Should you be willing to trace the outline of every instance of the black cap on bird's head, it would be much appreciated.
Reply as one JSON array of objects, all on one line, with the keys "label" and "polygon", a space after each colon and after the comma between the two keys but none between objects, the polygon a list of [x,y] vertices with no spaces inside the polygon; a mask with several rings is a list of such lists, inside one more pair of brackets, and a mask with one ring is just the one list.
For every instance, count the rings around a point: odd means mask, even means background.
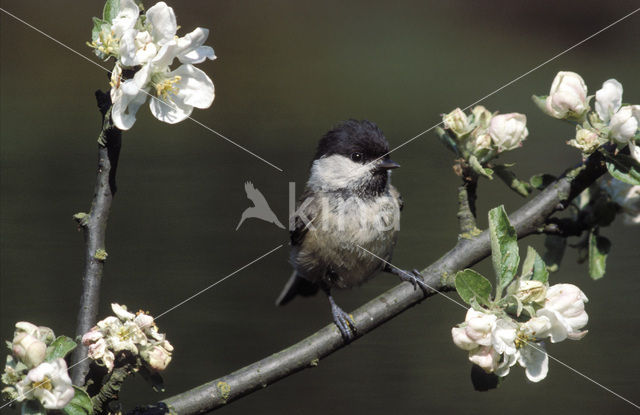
[{"label": "black cap on bird's head", "polygon": [[375,123],[367,120],[357,121],[359,120],[350,119],[337,125],[323,136],[319,143],[314,160],[336,154],[350,158],[353,162],[364,164],[377,161],[378,166],[382,169],[389,169],[399,167],[399,165],[391,160],[388,155],[389,149],[389,145],[383,133]]}]

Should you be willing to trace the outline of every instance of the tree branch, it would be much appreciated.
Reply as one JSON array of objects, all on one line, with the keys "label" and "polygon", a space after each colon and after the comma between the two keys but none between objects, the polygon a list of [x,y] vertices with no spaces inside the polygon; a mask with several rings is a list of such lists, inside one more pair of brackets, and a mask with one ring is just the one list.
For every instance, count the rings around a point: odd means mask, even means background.
[{"label": "tree branch", "polygon": [[[319,360],[342,348],[345,344],[336,326],[330,324],[307,338],[288,348],[243,368],[178,395],[165,399],[162,403],[166,404],[172,412],[183,415],[208,412],[304,369],[316,366]],[[427,292],[416,290],[409,283],[403,283],[389,290],[356,310],[352,314],[357,326],[358,338],[439,291],[453,291],[453,279],[457,271],[473,265],[490,255],[490,234],[486,231],[471,239],[463,238],[448,252],[437,261],[422,271],[426,283],[434,289]],[[601,176],[606,170],[602,156],[596,153],[576,168],[567,172],[510,216],[510,220],[520,238],[539,232],[548,217],[557,211],[566,208],[570,201]]]},{"label": "tree branch", "polygon": [[[81,336],[90,330],[95,323],[98,311],[100,286],[104,265],[107,255],[105,248],[105,237],[107,222],[113,197],[116,191],[115,177],[121,145],[121,131],[113,126],[110,115],[111,103],[109,94],[97,90],[96,97],[103,119],[101,132],[98,140],[99,146],[99,154],[97,178],[90,213],[77,213],[74,218],[83,230],[86,244],[85,257],[85,267],[80,305],[77,322],[76,336]],[[90,361],[86,359],[87,355],[87,347],[81,344],[74,351],[72,358],[73,365],[72,378],[75,385],[82,386],[85,382],[85,378],[89,370]]]}]

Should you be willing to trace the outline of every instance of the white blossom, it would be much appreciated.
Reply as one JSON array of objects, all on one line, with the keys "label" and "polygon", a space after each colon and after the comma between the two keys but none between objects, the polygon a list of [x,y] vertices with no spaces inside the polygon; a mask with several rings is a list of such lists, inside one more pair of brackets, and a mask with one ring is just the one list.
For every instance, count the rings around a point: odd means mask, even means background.
[{"label": "white blossom", "polygon": [[522,142],[528,135],[528,130],[526,127],[526,115],[517,113],[510,113],[493,116],[490,121],[488,132],[491,137],[494,144],[499,152],[515,149],[520,146]]},{"label": "white blossom", "polygon": [[34,368],[29,371],[25,378],[16,384],[16,388],[18,395],[17,401],[22,401],[26,399],[38,399],[46,409],[57,410],[64,408],[71,400],[75,394],[70,377],[67,372],[67,366],[64,359],[59,358],[49,362],[45,362]]},{"label": "white blossom", "polygon": [[564,340],[567,338],[574,340],[580,339],[586,335],[587,331],[578,331],[588,323],[588,316],[584,308],[584,303],[588,301],[586,296],[577,286],[570,284],[557,284],[550,287],[547,291],[544,307],[537,311],[537,316],[542,316],[548,318],[550,323],[550,327],[546,333],[541,334],[542,337],[549,336],[553,344]]},{"label": "white blossom", "polygon": [[120,88],[112,88],[111,95],[113,104],[112,117],[116,126],[123,131],[128,129],[135,123],[135,115],[140,106],[151,96],[150,107],[152,113],[157,119],[171,124],[179,122],[190,116],[194,108],[207,108],[212,104],[214,97],[214,85],[209,77],[190,63],[186,63],[171,71],[170,66],[175,58],[189,62],[199,62],[207,58],[211,59],[215,58],[212,49],[202,46],[208,35],[207,29],[199,28],[182,38],[173,40],[163,45],[155,57],[148,62],[135,74],[133,78],[120,84]]},{"label": "white blossom", "polygon": [[112,22],[101,25],[99,33],[97,35],[89,45],[94,48],[96,55],[103,59],[107,59],[112,56],[118,58],[120,54],[121,41],[125,33],[133,28],[138,20],[140,11],[134,0],[121,0],[119,3],[119,10],[116,16],[113,18]]},{"label": "white blossom", "polygon": [[111,371],[114,369],[116,357],[120,352],[128,352],[141,357],[149,366],[154,371],[164,370],[171,360],[171,354],[173,347],[166,339],[164,333],[159,333],[153,317],[141,311],[135,314],[128,311],[126,306],[113,303],[112,310],[116,316],[110,316],[100,321],[88,332],[83,336],[82,341],[88,348],[88,356]]},{"label": "white blossom", "polygon": [[523,303],[538,303],[544,301],[546,293],[546,285],[540,281],[534,280],[520,280],[518,286],[517,290],[514,295]]},{"label": "white blossom", "polygon": [[560,71],[555,77],[551,87],[549,95],[546,100],[546,112],[553,117],[560,119],[570,117],[579,118],[589,109],[587,97],[587,87],[581,76],[576,73],[567,71]]},{"label": "white blossom", "polygon": [[617,111],[612,117],[609,124],[611,138],[622,145],[627,144],[637,133],[640,121],[640,105],[627,105],[629,106],[624,106]]},{"label": "white blossom", "polygon": [[590,154],[594,152],[601,144],[598,134],[594,131],[590,129],[584,128],[578,128],[576,132],[575,138],[569,141],[568,144],[579,149],[586,154]]},{"label": "white blossom", "polygon": [[12,344],[12,354],[25,364],[29,368],[37,366],[45,360],[47,345],[42,341],[27,333],[21,332],[14,337]]},{"label": "white blossom", "polygon": [[595,109],[600,119],[606,123],[608,123],[613,115],[618,111],[621,106],[622,102],[623,87],[616,79],[609,79],[603,83],[602,88],[595,93]]},{"label": "white blossom", "polygon": [[465,320],[466,327],[465,331],[468,337],[474,341],[477,345],[487,346],[491,345],[491,334],[496,323],[497,319],[496,315],[475,310],[471,307],[467,313]]},{"label": "white blossom", "polygon": [[473,120],[473,124],[477,127],[483,128],[487,128],[491,119],[494,115],[489,111],[482,105],[476,105],[471,111],[474,117]]},{"label": "white blossom", "polygon": [[445,129],[449,129],[454,132],[458,136],[464,135],[469,132],[471,129],[468,117],[460,108],[456,108],[456,109],[449,113],[443,116],[443,122]]},{"label": "white blossom", "polygon": [[494,372],[497,367],[499,362],[500,356],[493,347],[489,346],[482,346],[478,347],[469,353],[469,361],[470,361],[485,370],[485,372],[490,373]]}]

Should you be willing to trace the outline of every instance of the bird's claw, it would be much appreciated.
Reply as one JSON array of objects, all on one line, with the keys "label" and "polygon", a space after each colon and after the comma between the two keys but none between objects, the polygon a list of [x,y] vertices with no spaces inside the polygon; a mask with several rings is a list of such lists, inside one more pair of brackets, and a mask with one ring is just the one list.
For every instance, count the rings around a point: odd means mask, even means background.
[{"label": "bird's claw", "polygon": [[338,328],[345,342],[349,343],[354,339],[357,332],[355,322],[351,316],[334,303],[331,307],[332,314],[334,322]]},{"label": "bird's claw", "polygon": [[410,271],[398,270],[397,273],[401,280],[408,282],[412,284],[415,291],[419,286],[426,294],[431,288],[424,283],[424,278],[421,274],[417,269],[414,269]]}]

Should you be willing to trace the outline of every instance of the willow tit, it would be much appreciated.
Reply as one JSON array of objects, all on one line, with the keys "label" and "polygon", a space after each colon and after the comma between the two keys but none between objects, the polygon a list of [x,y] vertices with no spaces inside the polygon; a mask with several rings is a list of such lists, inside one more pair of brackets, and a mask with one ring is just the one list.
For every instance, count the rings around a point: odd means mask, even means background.
[{"label": "willow tit", "polygon": [[290,236],[292,248],[290,258],[294,271],[277,300],[276,305],[285,305],[297,295],[308,296],[322,289],[328,296],[334,321],[346,342],[352,340],[357,332],[353,319],[336,304],[331,294],[331,288],[348,288],[360,285],[382,270],[395,274],[403,280],[425,289],[421,276],[417,271],[406,272],[388,265],[396,240],[403,203],[399,193],[390,183],[391,170],[401,166],[389,158],[389,145],[381,130],[372,121],[347,120],[326,133],[320,141],[311,166],[310,176],[295,212],[290,219]]}]

